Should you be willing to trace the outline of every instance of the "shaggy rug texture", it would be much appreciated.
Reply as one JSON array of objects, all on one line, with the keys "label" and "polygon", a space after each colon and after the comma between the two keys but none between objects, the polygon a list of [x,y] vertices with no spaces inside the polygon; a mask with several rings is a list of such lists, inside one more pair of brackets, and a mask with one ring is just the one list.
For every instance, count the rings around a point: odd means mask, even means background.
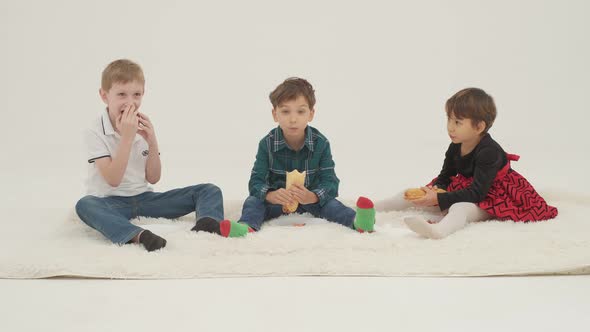
[{"label": "shaggy rug texture", "polygon": [[[12,209],[5,211],[5,227],[0,254],[0,278],[44,278],[62,276],[133,279],[186,278],[243,276],[299,276],[316,275],[339,276],[488,276],[511,275],[590,274],[590,199],[564,195],[546,195],[550,204],[558,207],[559,215],[555,220],[533,223],[489,221],[470,224],[464,229],[442,240],[431,240],[420,237],[406,228],[402,221],[404,216],[426,213],[413,210],[377,213],[376,233],[361,234],[341,226],[306,215],[293,215],[281,217],[266,224],[260,232],[250,234],[244,238],[230,239],[211,234],[189,231],[194,224],[194,214],[175,220],[142,218],[133,222],[166,238],[169,244],[162,250],[150,253],[138,245],[117,246],[107,241],[102,235],[83,224],[71,209],[32,209],[27,211]],[[236,219],[240,215],[241,201],[225,201],[226,217]],[[305,222],[303,227],[293,226]]]}]

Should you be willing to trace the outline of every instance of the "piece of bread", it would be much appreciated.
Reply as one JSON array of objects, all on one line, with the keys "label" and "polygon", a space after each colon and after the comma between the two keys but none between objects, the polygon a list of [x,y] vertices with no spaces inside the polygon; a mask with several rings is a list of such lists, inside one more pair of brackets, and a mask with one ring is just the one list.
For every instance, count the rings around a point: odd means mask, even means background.
[{"label": "piece of bread", "polygon": [[[294,184],[298,184],[304,187],[306,173],[305,171],[301,173],[297,170],[292,170],[294,171],[288,172],[286,174],[286,189],[290,189],[290,187]],[[298,207],[298,203],[296,201],[294,204],[290,205],[283,205],[282,209],[284,213],[292,213],[296,211]]]},{"label": "piece of bread", "polygon": [[[406,190],[404,194],[404,198],[407,200],[415,200],[424,197],[426,193],[427,192],[420,188],[413,188]],[[436,192],[441,193],[447,192],[445,190],[438,188],[437,187]]]}]

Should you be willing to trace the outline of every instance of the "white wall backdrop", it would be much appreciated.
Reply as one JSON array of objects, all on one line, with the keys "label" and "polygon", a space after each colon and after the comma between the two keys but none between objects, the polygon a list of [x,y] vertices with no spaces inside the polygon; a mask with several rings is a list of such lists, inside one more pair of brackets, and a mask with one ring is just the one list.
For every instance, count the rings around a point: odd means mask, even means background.
[{"label": "white wall backdrop", "polygon": [[308,78],[317,91],[316,117],[312,123],[330,139],[341,183],[339,196],[350,199],[362,194],[378,199],[406,187],[419,185],[438,174],[448,142],[444,105],[447,98],[462,87],[475,86],[485,89],[497,100],[498,118],[490,133],[508,151],[523,156],[513,167],[525,175],[540,191],[559,190],[587,192],[590,142],[588,137],[590,77],[590,2],[584,1],[343,1],[104,1],[1,1],[0,6],[0,104],[2,127],[1,179],[3,207],[71,207],[83,193],[87,166],[81,133],[104,107],[98,95],[101,71],[112,59],[129,58],[142,64],[147,79],[143,110],[153,118],[162,153],[163,177],[156,190],[203,182],[213,182],[223,188],[226,199],[245,199],[247,185],[258,142],[274,125],[267,93],[288,76]]}]

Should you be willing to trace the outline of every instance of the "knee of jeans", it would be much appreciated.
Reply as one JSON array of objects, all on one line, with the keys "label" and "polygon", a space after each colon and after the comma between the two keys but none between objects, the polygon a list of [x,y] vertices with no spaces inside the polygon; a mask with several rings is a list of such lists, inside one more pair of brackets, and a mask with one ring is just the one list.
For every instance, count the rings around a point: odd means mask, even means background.
[{"label": "knee of jeans", "polygon": [[78,215],[80,215],[80,213],[86,209],[95,202],[96,198],[96,197],[89,195],[82,197],[77,203],[76,202],[75,209]]},{"label": "knee of jeans", "polygon": [[202,189],[210,193],[221,193],[221,189],[216,185],[211,183],[204,183],[206,184],[202,184]]},{"label": "knee of jeans", "polygon": [[342,205],[343,204],[336,199],[331,199],[327,201],[322,208],[327,209],[338,207]]},{"label": "knee of jeans", "polygon": [[326,202],[323,206],[319,207],[319,202],[318,205],[322,215],[337,213],[338,213],[345,210],[343,205],[338,201],[335,199],[331,199]]},{"label": "knee of jeans", "polygon": [[250,196],[248,197],[247,197],[244,203],[244,205],[249,204],[249,205],[256,204],[262,204],[265,202],[254,196]]}]

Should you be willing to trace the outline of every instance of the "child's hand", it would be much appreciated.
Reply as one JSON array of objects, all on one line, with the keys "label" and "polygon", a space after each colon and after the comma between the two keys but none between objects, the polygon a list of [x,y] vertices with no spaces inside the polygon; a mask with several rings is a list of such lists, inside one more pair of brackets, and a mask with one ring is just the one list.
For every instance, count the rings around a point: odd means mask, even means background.
[{"label": "child's hand", "polygon": [[124,138],[132,139],[137,132],[138,128],[139,119],[137,114],[138,112],[133,104],[131,104],[126,107],[117,120],[115,125],[117,130],[118,130],[120,135]]},{"label": "child's hand", "polygon": [[153,125],[150,120],[148,116],[142,113],[138,112],[138,118],[139,122],[138,127],[138,133],[147,141],[150,146],[156,143],[155,131]]},{"label": "child's hand", "polygon": [[438,205],[438,200],[437,193],[436,189],[433,189],[433,187],[422,187],[421,189],[425,191],[426,193],[424,197],[411,201],[416,205],[419,206],[434,206]]},{"label": "child's hand", "polygon": [[295,203],[296,202],[291,193],[286,190],[287,189],[281,188],[280,189],[267,193],[266,197],[266,201],[267,201],[272,204],[283,205],[290,205]]},{"label": "child's hand", "polygon": [[316,194],[310,191],[306,188],[304,186],[297,184],[294,183],[290,189],[288,190],[293,196],[298,203],[303,205],[317,203],[319,200]]}]

